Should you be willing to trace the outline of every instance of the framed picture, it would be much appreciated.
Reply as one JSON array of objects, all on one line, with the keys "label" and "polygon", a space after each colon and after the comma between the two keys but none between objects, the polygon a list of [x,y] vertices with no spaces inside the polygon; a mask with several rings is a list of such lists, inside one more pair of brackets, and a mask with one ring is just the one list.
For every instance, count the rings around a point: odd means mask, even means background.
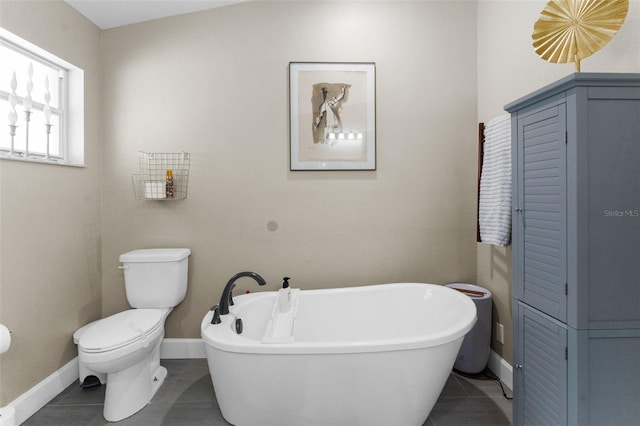
[{"label": "framed picture", "polygon": [[300,170],[376,170],[375,91],[375,63],[326,63],[292,62],[289,65],[290,89],[290,169],[295,171]]}]

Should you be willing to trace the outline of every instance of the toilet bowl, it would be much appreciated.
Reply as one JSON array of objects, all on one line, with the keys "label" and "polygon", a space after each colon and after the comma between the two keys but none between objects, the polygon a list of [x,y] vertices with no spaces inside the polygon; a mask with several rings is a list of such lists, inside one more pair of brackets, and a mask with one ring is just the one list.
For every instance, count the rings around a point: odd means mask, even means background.
[{"label": "toilet bowl", "polygon": [[153,396],[162,384],[168,371],[160,365],[159,351],[164,333],[164,321],[172,309],[134,309],[125,311],[91,323],[89,327],[79,330],[73,336],[78,345],[79,363],[82,367],[83,381],[89,376],[95,376],[102,382],[108,383],[105,396],[104,416],[107,421],[119,421],[134,414],[149,403]]},{"label": "toilet bowl", "polygon": [[[106,384],[105,400],[103,414],[106,420],[113,422],[122,420],[136,413],[148,404],[167,376],[167,370],[160,365],[160,348],[164,335],[165,320],[176,305],[183,301],[186,291],[188,249],[148,249],[132,251],[119,256],[123,265],[128,302],[136,309],[130,309],[90,323],[75,332],[73,338],[78,347],[79,377],[81,383]],[[96,377],[97,381],[87,381],[91,377]]]}]

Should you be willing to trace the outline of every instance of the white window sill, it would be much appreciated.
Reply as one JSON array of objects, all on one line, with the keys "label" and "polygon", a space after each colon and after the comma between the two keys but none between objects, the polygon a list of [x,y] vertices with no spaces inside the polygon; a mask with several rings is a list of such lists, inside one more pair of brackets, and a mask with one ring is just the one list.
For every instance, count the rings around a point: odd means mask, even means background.
[{"label": "white window sill", "polygon": [[83,164],[75,164],[67,163],[62,160],[54,159],[46,159],[43,157],[33,157],[31,156],[26,158],[20,155],[11,155],[7,153],[0,153],[0,160],[7,160],[25,162],[44,164],[63,166],[76,167],[83,168],[87,166]]}]

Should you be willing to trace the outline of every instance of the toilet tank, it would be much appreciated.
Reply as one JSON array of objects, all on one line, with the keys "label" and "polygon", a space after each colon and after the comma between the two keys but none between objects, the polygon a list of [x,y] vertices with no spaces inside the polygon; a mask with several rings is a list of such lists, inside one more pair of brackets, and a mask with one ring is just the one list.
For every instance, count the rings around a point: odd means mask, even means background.
[{"label": "toilet tank", "polygon": [[123,265],[125,286],[127,299],[132,308],[165,308],[174,307],[184,300],[187,288],[188,266],[188,258],[191,250],[184,248],[159,248],[157,249],[144,249],[134,250],[120,255],[119,260]]}]

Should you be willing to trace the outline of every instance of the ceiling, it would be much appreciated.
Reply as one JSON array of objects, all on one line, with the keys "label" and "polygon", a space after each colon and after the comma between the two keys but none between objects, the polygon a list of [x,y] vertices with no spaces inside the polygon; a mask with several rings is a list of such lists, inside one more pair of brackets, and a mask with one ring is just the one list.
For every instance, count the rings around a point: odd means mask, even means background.
[{"label": "ceiling", "polygon": [[71,6],[102,29],[107,29],[125,25],[157,19],[165,17],[200,11],[242,2],[247,0],[64,0]]}]

